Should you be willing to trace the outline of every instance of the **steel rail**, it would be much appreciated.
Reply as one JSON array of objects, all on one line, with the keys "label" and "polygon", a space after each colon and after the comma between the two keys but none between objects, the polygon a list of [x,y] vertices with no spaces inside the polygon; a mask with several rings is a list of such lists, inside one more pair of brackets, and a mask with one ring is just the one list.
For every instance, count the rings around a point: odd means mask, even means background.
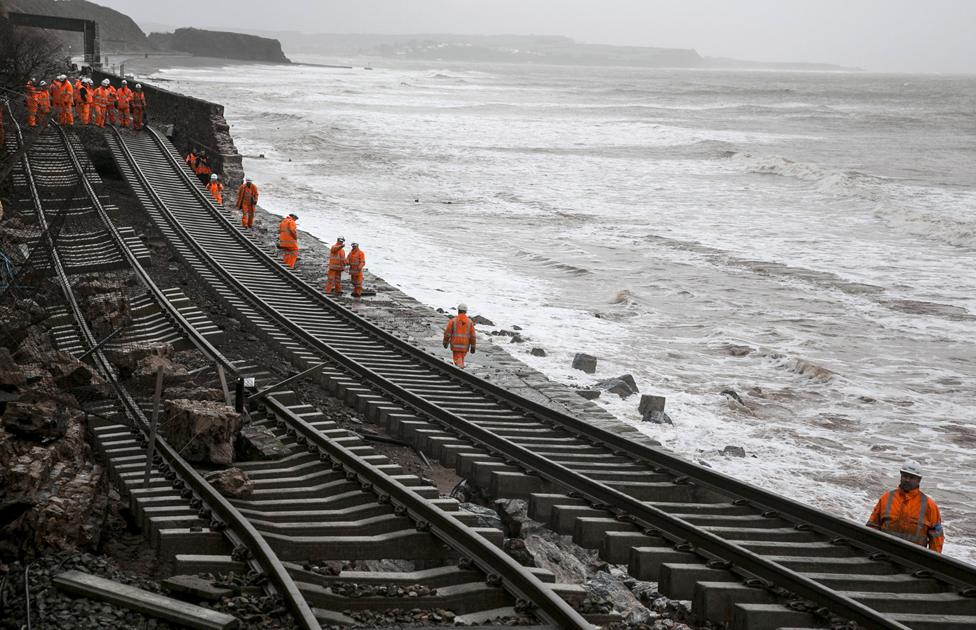
[{"label": "steel rail", "polygon": [[[280,417],[284,418],[320,449],[397,502],[413,513],[418,521],[426,522],[435,528],[440,539],[469,558],[486,573],[500,576],[504,585],[522,599],[533,604],[539,616],[564,628],[587,628],[592,627],[583,617],[535,576],[481,536],[473,533],[462,523],[430,503],[408,487],[388,477],[347,449],[327,438],[267,393],[259,398]],[[209,260],[214,270],[233,286],[238,284],[224,267],[209,258],[204,250],[172,215],[146,177],[121,138],[120,132],[113,129],[119,138],[119,145],[148,193],[184,239],[205,260]],[[260,308],[267,308],[261,299],[241,285],[246,298]],[[284,326],[293,324],[276,312],[275,318]]]},{"label": "steel rail", "polygon": [[[481,427],[393,382],[326,343],[309,334],[300,326],[266,306],[274,313],[281,324],[353,374],[422,414],[521,465],[528,470],[536,471],[551,482],[579,492],[592,503],[613,506],[623,511],[629,520],[648,529],[660,530],[664,535],[678,542],[688,542],[694,545],[697,553],[733,563],[731,569],[770,581],[801,596],[829,606],[834,613],[868,627],[907,630],[906,626],[892,620],[879,612],[779,564],[765,559],[760,555],[625,494],[605,484],[589,478]],[[212,260],[213,265],[255,303],[264,304],[249,288],[233,280],[223,267]],[[179,173],[185,174],[175,163],[175,158],[163,148],[170,161]],[[194,240],[192,244],[206,258],[203,248]]]},{"label": "steel rail", "polygon": [[[304,294],[336,313],[371,337],[378,338],[433,370],[439,372],[515,409],[524,411],[540,420],[561,426],[580,437],[584,436],[591,442],[601,443],[611,451],[626,453],[636,460],[673,473],[677,477],[687,477],[702,485],[727,495],[731,494],[815,528],[829,537],[846,539],[852,547],[862,547],[867,554],[882,553],[903,564],[931,572],[936,578],[963,589],[976,587],[976,566],[947,557],[883,532],[831,515],[789,498],[774,493],[683,459],[663,449],[637,443],[539,403],[520,396],[444,361],[434,358],[430,354],[371,322],[343,305],[332,300],[294,274],[286,271],[272,261],[280,276]],[[194,194],[228,230],[229,234],[259,257],[271,258],[234,227],[181,167],[156,130],[152,129],[151,134],[170,164]]]},{"label": "steel rail", "polygon": [[[309,630],[319,630],[320,626],[314,614],[289,574],[262,535],[227,499],[220,494],[160,436],[156,436],[156,444],[167,463],[236,537],[235,544],[243,544],[253,555],[259,566],[266,572],[291,613],[300,626]],[[63,128],[55,124],[68,156],[91,202],[108,230],[144,286],[152,292],[160,308],[165,308],[184,331],[190,331],[191,339],[202,352],[206,346],[201,345],[202,337],[169,302],[138,262],[109,218],[85,173]],[[148,424],[137,404],[116,380],[112,369],[75,303],[72,308],[85,337],[131,416],[137,418],[144,436],[148,428]],[[216,353],[220,358],[226,361],[222,354]]]}]

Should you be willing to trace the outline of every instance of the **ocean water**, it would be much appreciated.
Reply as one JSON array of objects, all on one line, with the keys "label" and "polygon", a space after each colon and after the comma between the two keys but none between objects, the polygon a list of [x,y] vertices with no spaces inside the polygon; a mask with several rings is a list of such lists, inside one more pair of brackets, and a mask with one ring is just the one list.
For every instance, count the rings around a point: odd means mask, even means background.
[{"label": "ocean water", "polygon": [[[520,358],[557,380],[581,387],[621,373],[633,374],[642,392],[664,395],[674,427],[641,424],[635,399],[601,398],[607,409],[689,459],[863,523],[880,493],[897,485],[898,465],[909,456],[925,466],[924,488],[941,506],[947,533],[946,553],[976,564],[976,121],[976,78],[828,73],[748,72],[380,62],[370,71],[354,59],[355,69],[255,66],[165,69],[156,74],[178,91],[223,103],[247,172],[258,181],[268,210],[301,215],[300,226],[328,241],[340,233],[363,244],[369,268],[427,304],[447,308],[461,301],[502,327],[521,326],[530,343],[512,347]],[[601,361],[594,377],[569,368],[575,352],[594,353]],[[727,444],[745,447],[745,459],[720,455]],[[536,345],[548,351],[545,358],[527,354]],[[735,390],[743,404],[721,394]]]}]

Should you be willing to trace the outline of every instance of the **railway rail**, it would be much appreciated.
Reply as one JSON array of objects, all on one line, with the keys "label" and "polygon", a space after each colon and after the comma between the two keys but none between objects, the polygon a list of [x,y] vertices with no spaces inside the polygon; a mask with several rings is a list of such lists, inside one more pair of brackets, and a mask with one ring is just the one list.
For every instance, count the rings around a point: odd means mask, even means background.
[{"label": "railway rail", "polygon": [[976,626],[976,568],[683,460],[662,449],[636,443],[551,408],[520,397],[426,353],[329,298],[267,255],[204,193],[173,147],[153,129],[140,135],[109,131],[109,143],[120,169],[161,232],[196,275],[241,319],[286,353],[298,366],[325,363],[320,379],[336,393],[498,497],[528,497],[532,515],[617,563],[628,563],[634,577],[660,581],[662,593],[692,600],[698,616],[744,628],[815,626],[849,620],[868,628],[960,628]]},{"label": "railway rail", "polygon": [[[588,627],[588,623],[560,596],[560,586],[543,583],[552,576],[522,568],[496,546],[501,532],[468,526],[453,500],[437,500],[437,490],[401,470],[360,440],[304,405],[292,392],[270,391],[252,398],[263,407],[254,421],[269,424],[299,451],[289,461],[247,465],[258,483],[257,499],[231,502],[220,495],[162,439],[158,442],[160,458],[146,452],[148,427],[141,406],[114,377],[116,372],[101,348],[90,353],[101,373],[111,382],[120,403],[102,403],[95,411],[107,416],[120,410],[133,421],[133,425],[107,424],[94,430],[114,478],[127,489],[135,513],[153,534],[156,546],[174,550],[175,562],[187,570],[239,570],[244,559],[265,572],[301,627],[317,628],[319,621],[350,623],[338,610],[363,606],[389,609],[396,599],[362,597],[352,601],[329,591],[328,581],[293,564],[300,559],[328,557],[370,558],[374,545],[384,558],[420,559],[436,565],[457,557],[461,565],[407,575],[384,574],[392,582],[441,585],[426,598],[410,599],[410,608],[424,605],[455,608],[475,619],[503,613],[512,607],[560,627]],[[144,302],[150,302],[163,319],[150,326],[138,326],[137,339],[168,343],[183,340],[216,366],[221,381],[254,372],[229,361],[212,345],[213,327],[194,309],[173,304],[173,291],[158,288],[121,231],[115,227],[89,179],[98,179],[88,163],[78,156],[77,138],[56,126],[31,149],[22,166],[23,180],[42,226],[47,219],[37,181],[41,181],[49,199],[60,199],[74,230],[82,230],[91,237],[66,241],[76,263],[69,269],[63,262],[63,249],[49,241],[51,267],[61,280],[71,317],[54,331],[59,347],[79,352],[95,347],[96,340],[72,291],[69,276],[98,272],[109,259],[113,268],[128,268],[145,289]],[[155,469],[147,485],[143,481],[142,469],[151,457]],[[300,511],[282,509],[282,497],[289,506],[306,508]],[[572,597],[578,594],[564,584],[561,593]],[[310,479],[320,483],[319,488],[308,488]]]}]

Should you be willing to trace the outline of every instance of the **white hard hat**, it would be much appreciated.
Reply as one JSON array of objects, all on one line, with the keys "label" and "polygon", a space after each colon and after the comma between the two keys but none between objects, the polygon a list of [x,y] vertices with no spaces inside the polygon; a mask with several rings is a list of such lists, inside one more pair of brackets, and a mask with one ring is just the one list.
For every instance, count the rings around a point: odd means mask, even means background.
[{"label": "white hard hat", "polygon": [[358,247],[358,242],[352,242],[351,245],[351,247]]},{"label": "white hard hat", "polygon": [[916,461],[912,460],[906,460],[900,468],[900,472],[919,477],[920,479],[923,475],[922,468],[920,464]]},{"label": "white hard hat", "polygon": [[122,85],[127,85],[127,80],[123,79],[121,82]]},{"label": "white hard hat", "polygon": [[252,179],[248,177],[246,178],[245,179],[245,183],[251,183],[252,181]]},{"label": "white hard hat", "polygon": [[101,82],[101,85],[106,86],[107,86],[110,84],[110,80],[108,78],[104,78]]},{"label": "white hard hat", "polygon": [[460,303],[457,308],[458,312],[467,312],[468,308],[466,304],[464,303]]},{"label": "white hard hat", "polygon": [[216,180],[218,179],[218,175],[216,174],[211,174],[210,179],[212,180]]},{"label": "white hard hat", "polygon": [[141,89],[142,87],[141,83],[137,83],[135,86],[136,89]]},{"label": "white hard hat", "polygon": [[337,242],[341,242],[344,243],[345,241],[344,237],[342,236],[338,236],[337,238]]},{"label": "white hard hat", "polygon": [[42,87],[47,85],[47,82],[43,80],[42,80],[39,85],[40,86]]},{"label": "white hard hat", "polygon": [[57,76],[58,81],[59,80],[64,80],[68,77],[64,74],[61,74]]}]

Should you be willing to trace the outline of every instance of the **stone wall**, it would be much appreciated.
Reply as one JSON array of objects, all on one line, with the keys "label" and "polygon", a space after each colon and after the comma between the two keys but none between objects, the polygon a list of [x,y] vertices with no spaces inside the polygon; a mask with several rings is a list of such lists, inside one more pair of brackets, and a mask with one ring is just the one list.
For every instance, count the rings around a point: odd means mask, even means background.
[{"label": "stone wall", "polygon": [[[159,130],[166,125],[173,125],[171,140],[183,155],[191,148],[201,148],[205,150],[215,171],[221,174],[226,190],[233,191],[243,182],[243,170],[241,157],[235,146],[225,119],[223,105],[172,92],[143,82],[143,90],[146,96],[149,122]],[[122,77],[96,70],[91,74],[96,83],[108,77],[117,88]],[[130,80],[130,88],[135,85]]]}]

